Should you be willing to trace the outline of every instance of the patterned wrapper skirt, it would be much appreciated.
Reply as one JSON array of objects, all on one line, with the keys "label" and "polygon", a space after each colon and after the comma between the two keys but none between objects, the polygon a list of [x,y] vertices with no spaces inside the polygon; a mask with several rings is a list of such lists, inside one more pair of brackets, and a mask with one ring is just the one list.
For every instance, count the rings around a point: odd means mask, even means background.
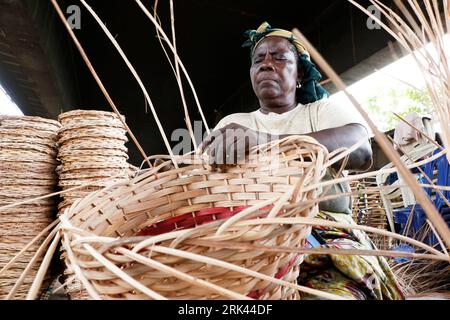
[{"label": "patterned wrapper skirt", "polygon": [[[307,255],[301,267],[301,273],[298,279],[299,284],[341,296],[346,299],[369,300],[399,300],[405,298],[385,258],[374,256],[361,256],[339,255]],[[359,230],[340,229],[325,227],[314,227],[313,232],[322,242],[321,246],[329,248],[373,250],[375,247],[367,234]],[[325,212],[319,212],[318,218],[342,223],[355,224],[351,216],[347,214]],[[302,294],[302,299],[317,299],[317,297]]]}]

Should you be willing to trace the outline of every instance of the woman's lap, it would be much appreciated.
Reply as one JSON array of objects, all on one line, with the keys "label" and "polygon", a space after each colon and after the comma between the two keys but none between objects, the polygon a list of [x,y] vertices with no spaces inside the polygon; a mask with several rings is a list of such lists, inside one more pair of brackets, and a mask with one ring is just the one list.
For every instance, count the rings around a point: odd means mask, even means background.
[{"label": "woman's lap", "polygon": [[[390,300],[405,299],[387,262],[384,257],[337,255],[333,255],[307,255],[301,267],[301,273],[298,280],[299,284],[338,295],[347,298],[362,300]],[[314,227],[315,233],[327,243],[323,245],[331,248],[371,250],[375,248],[373,243],[365,233],[359,230],[340,229],[334,228]],[[350,215],[337,213],[320,212],[318,218],[351,224],[355,224]],[[315,297],[304,295],[302,299],[310,299]]]}]

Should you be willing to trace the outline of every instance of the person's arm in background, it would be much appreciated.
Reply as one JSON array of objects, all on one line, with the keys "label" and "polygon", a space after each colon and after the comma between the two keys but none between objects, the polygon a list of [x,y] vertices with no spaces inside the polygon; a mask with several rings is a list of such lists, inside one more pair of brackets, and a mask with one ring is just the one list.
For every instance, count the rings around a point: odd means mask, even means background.
[{"label": "person's arm in background", "polygon": [[[209,157],[211,163],[218,164],[224,164],[223,159],[227,159],[227,164],[236,163],[245,156],[249,149],[255,146],[272,140],[285,138],[291,135],[284,135],[278,136],[274,135],[270,135],[252,130],[235,123],[231,123],[215,131],[206,139],[200,144],[200,152],[206,152]],[[350,154],[345,169],[359,171],[368,169],[372,163],[372,152],[367,132],[364,126],[356,123],[354,124],[349,124],[339,127],[326,129],[304,134],[312,137],[327,148],[329,152],[331,152],[342,147],[347,148],[351,147],[365,137],[368,141]],[[343,161],[341,161],[334,165],[337,169]]]}]

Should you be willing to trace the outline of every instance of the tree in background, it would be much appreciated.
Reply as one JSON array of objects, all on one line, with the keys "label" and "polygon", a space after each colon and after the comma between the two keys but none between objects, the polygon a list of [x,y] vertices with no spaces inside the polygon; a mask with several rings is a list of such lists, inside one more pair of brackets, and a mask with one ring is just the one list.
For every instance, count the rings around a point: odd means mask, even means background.
[{"label": "tree in background", "polygon": [[432,112],[432,103],[426,89],[417,89],[404,85],[391,88],[381,88],[376,95],[373,95],[366,99],[365,103],[363,105],[382,131],[388,131],[395,128],[399,120],[393,113],[394,112],[403,117],[411,112],[415,112],[423,116],[430,116]]}]

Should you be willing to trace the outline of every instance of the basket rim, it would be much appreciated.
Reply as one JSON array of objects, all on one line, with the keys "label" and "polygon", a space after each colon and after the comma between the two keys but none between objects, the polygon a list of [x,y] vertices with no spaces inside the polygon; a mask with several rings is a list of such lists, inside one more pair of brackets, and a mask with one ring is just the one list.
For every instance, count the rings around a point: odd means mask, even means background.
[{"label": "basket rim", "polygon": [[[75,110],[68,111],[60,114],[58,117],[59,121],[63,120],[67,118],[74,117],[91,116],[101,118],[109,117],[109,118],[113,117],[114,118],[119,119],[119,117],[115,112],[111,112],[107,111],[90,109],[90,110],[79,109],[75,109]],[[120,116],[124,119],[126,118],[122,115]]]},{"label": "basket rim", "polygon": [[20,116],[14,115],[0,115],[0,123],[2,120],[21,121],[26,121],[38,123],[43,123],[55,126],[55,127],[60,128],[61,124],[56,120],[41,117],[37,116],[28,116],[24,115]]}]

